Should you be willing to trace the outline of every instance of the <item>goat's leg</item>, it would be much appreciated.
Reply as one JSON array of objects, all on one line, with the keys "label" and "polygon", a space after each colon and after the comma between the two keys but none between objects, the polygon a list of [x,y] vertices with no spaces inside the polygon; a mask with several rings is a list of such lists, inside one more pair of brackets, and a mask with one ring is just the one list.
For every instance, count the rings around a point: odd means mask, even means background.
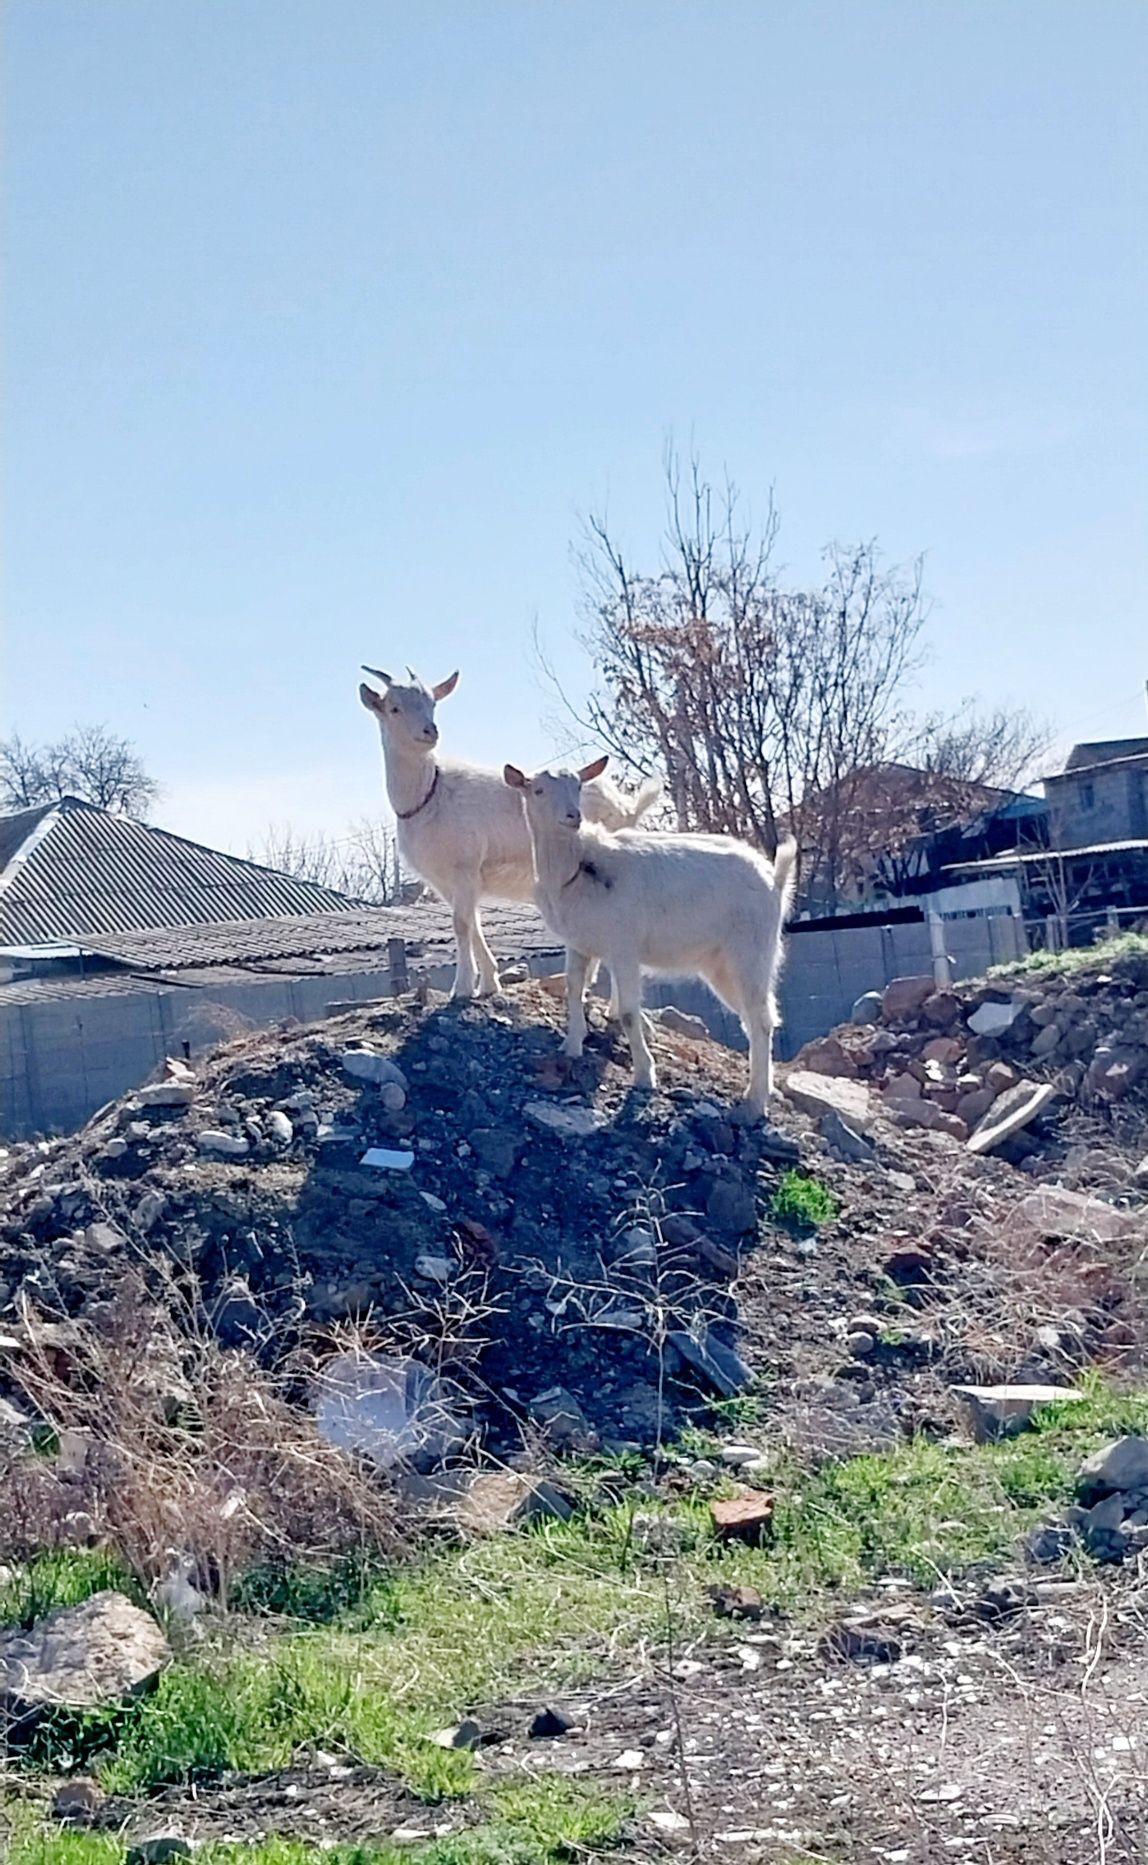
[{"label": "goat's leg", "polygon": [[750,1052],[750,1078],[746,1101],[747,1108],[756,1115],[764,1117],[767,1104],[773,1092],[773,1052],[774,1020],[765,1006],[760,1006],[748,1020],[748,1029]]},{"label": "goat's leg", "polygon": [[453,925],[457,949],[456,974],[452,994],[455,999],[468,999],[474,996],[476,979],[473,949],[473,938],[477,905],[476,894],[467,890],[454,893],[452,900]]},{"label": "goat's leg", "polygon": [[567,1033],[561,1052],[572,1059],[582,1056],[587,1027],[584,999],[588,969],[591,962],[587,957],[568,946],[566,956]]},{"label": "goat's leg", "polygon": [[608,960],[618,998],[622,1026],[630,1045],[635,1085],[649,1089],[656,1087],[657,1081],[654,1059],[647,1040],[646,1023],[641,1007],[641,970],[637,960],[619,962]]},{"label": "goat's leg", "polygon": [[483,997],[498,993],[502,989],[496,960],[487,942],[481,920],[480,911],[476,905],[472,925],[472,944],[477,957],[480,978],[478,996]]}]

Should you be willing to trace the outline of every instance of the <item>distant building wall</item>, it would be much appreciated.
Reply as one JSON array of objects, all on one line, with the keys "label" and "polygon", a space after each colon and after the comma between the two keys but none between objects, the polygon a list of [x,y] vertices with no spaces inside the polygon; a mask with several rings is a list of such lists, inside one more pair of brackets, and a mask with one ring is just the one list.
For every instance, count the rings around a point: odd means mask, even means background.
[{"label": "distant building wall", "polygon": [[[0,1007],[0,1138],[21,1138],[76,1129],[104,1104],[140,1085],[168,1054],[181,1055],[185,1044],[192,1055],[238,1034],[290,1018],[305,1022],[323,1017],[332,1003],[361,1002],[388,994],[389,974],[379,968],[356,973],[257,980],[242,983],[44,998]],[[778,1058],[787,1059],[804,1043],[846,1019],[857,997],[899,976],[930,972],[933,964],[928,924],[905,924],[790,933],[780,998],[784,1021],[777,1043]],[[1002,915],[944,921],[944,940],[955,978],[973,976],[1024,951],[1021,922]],[[650,1005],[673,1003],[704,1018],[714,1035],[734,1048],[746,1047],[739,1020],[698,981],[648,978],[644,995]],[[561,968],[561,955],[556,951],[533,955],[530,968],[540,974]],[[423,973],[434,988],[449,988],[453,968],[441,965]]]},{"label": "distant building wall", "polygon": [[1054,848],[1069,849],[1148,836],[1148,755],[1045,779],[1045,792],[1050,808],[1051,843]]}]

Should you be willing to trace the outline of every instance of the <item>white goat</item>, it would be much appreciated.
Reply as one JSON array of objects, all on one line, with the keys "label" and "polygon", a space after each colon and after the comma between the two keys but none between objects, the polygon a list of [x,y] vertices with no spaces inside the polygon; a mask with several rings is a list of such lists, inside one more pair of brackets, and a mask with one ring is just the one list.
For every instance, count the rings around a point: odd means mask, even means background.
[{"label": "white goat", "polygon": [[774,994],[782,954],[782,930],[791,899],[796,843],[782,843],[772,864],[756,851],[732,838],[625,830],[615,834],[584,820],[585,785],[600,778],[607,760],[602,757],[579,772],[541,772],[529,777],[507,764],[504,781],[522,797],[533,844],[537,902],[550,928],[566,942],[568,1025],[564,1054],[580,1056],[586,1032],[584,995],[588,962],[603,959],[611,971],[639,1087],[653,1088],[657,1081],[640,1008],[642,966],[676,975],[701,975],[742,1021],[750,1043],[749,1109],[761,1116],[772,1090],[772,1039],[779,1018]]},{"label": "white goat", "polygon": [[[439,894],[452,911],[457,949],[455,997],[492,994],[501,988],[496,963],[483,932],[478,904],[484,899],[533,900],[534,876],[530,836],[518,798],[511,794],[497,771],[439,755],[435,705],[455,691],[458,672],[429,689],[412,672],[410,685],[400,684],[379,669],[363,668],[386,689],[380,694],[364,683],[358,688],[362,704],[376,717],[382,741],[388,795],[396,817],[399,851],[405,862]],[[637,823],[660,794],[660,784],[649,780],[632,799],[607,779],[586,788],[583,805],[587,817],[619,828]]]}]

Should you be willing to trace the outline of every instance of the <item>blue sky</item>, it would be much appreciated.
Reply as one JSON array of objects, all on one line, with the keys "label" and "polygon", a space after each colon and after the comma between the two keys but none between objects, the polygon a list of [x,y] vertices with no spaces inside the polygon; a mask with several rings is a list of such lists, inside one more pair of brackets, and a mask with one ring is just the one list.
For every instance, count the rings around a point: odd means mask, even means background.
[{"label": "blue sky", "polygon": [[925,551],[934,609],[923,707],[975,692],[1051,714],[1064,740],[1148,730],[1147,161],[1144,101],[1148,11],[1139,0],[402,0],[7,0],[7,485],[2,718],[32,738],[99,718],[135,739],[166,788],[160,820],[239,849],[270,820],[333,829],[380,805],[378,741],[355,696],[360,660],[464,676],[442,719],[452,748],[491,761],[539,762],[550,748],[529,637],[535,615],[573,688],[586,676],[570,637],[576,589],[569,548],[581,511],[604,504],[636,555],[652,557],[662,518],[660,455],[670,432],[734,476],[759,511],[773,483],[782,516],[781,556],[795,579],[814,575],[824,542],[875,534],[894,559]]}]

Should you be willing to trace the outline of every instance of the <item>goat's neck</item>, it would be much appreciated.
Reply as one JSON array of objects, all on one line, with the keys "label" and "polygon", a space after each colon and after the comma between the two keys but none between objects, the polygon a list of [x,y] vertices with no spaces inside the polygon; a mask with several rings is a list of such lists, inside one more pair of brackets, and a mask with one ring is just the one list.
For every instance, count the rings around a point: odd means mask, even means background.
[{"label": "goat's neck", "polygon": [[563,889],[578,875],[584,853],[581,832],[574,829],[556,828],[533,838],[535,873],[538,886],[542,894],[560,897]]},{"label": "goat's neck", "polygon": [[415,810],[424,802],[434,781],[437,764],[434,747],[396,749],[383,740],[383,750],[387,793],[393,810],[399,815]]}]

